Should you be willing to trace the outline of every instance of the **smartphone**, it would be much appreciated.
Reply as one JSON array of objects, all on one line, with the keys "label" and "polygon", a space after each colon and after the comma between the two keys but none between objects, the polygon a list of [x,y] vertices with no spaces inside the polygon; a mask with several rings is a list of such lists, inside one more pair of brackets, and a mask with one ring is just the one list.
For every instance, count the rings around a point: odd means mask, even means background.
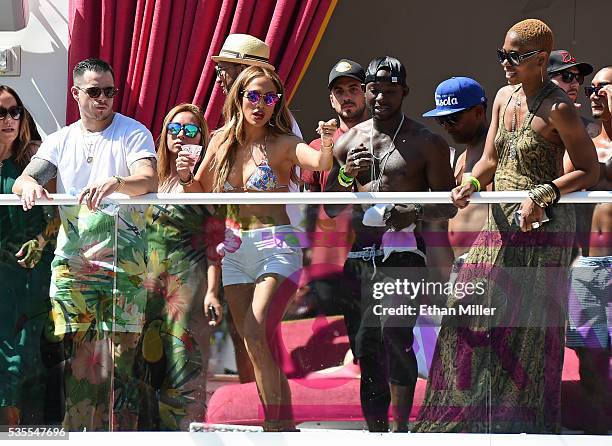
[{"label": "smartphone", "polygon": [[208,308],[208,317],[210,320],[211,321],[216,322],[218,316],[214,307],[215,306],[210,305]]},{"label": "smartphone", "polygon": [[[514,212],[514,221],[516,225],[520,227],[521,226],[522,214],[520,209]],[[543,212],[542,222],[540,223],[544,224],[546,222],[550,221],[549,217],[547,215],[545,209]],[[531,224],[534,229],[538,226],[534,227],[534,223]]]}]

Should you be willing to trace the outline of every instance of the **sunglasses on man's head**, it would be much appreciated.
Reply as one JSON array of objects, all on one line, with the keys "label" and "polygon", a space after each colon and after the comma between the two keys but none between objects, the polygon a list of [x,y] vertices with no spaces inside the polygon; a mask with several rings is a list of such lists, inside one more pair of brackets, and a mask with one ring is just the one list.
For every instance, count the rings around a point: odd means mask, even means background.
[{"label": "sunglasses on man's head", "polygon": [[589,97],[594,94],[597,96],[598,94],[599,96],[599,91],[606,85],[610,84],[608,83],[603,82],[597,86],[588,86],[584,88],[585,94],[588,98]]},{"label": "sunglasses on man's head", "polygon": [[437,122],[442,126],[453,126],[457,125],[462,115],[466,112],[472,109],[474,107],[470,107],[465,109],[458,112],[443,116],[436,117]]},{"label": "sunglasses on man's head", "polygon": [[507,52],[503,49],[498,49],[497,54],[498,60],[500,64],[503,64],[505,60],[508,60],[509,64],[513,66],[517,66],[521,64],[522,61],[537,54],[542,51],[536,50],[521,54],[516,51],[512,50]]},{"label": "sunglasses on man's head", "polygon": [[561,78],[564,83],[569,83],[573,82],[574,78],[578,83],[580,85],[582,85],[584,81],[584,76],[583,74],[566,71],[560,71],[562,72],[552,74],[553,77],[557,76],[561,76]]},{"label": "sunglasses on man's head", "polygon": [[254,105],[257,105],[260,101],[263,96],[263,100],[264,98],[264,103],[268,106],[274,106],[281,98],[282,94],[270,92],[263,94],[257,91],[251,90],[253,91],[242,91],[241,94],[250,102]]},{"label": "sunglasses on man's head", "polygon": [[84,92],[91,98],[98,98],[103,93],[108,98],[113,98],[119,90],[114,87],[106,87],[102,88],[98,87],[94,87],[82,88],[78,86],[74,86],[79,90]]},{"label": "sunglasses on man's head", "polygon": [[196,136],[200,132],[200,128],[194,124],[182,124],[175,122],[171,122],[167,124],[167,130],[171,135],[176,136],[183,130],[186,137],[192,138]]},{"label": "sunglasses on man's head", "polygon": [[10,116],[13,120],[17,120],[21,118],[23,111],[22,107],[18,106],[12,106],[8,108],[2,107],[0,105],[0,120],[4,120],[7,116]]}]

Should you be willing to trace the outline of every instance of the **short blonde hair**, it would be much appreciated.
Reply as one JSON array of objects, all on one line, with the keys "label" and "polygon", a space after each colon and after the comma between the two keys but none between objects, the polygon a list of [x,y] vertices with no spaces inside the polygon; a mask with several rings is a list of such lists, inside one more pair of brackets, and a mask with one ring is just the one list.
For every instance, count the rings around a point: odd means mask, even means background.
[{"label": "short blonde hair", "polygon": [[537,19],[526,19],[515,24],[509,29],[508,33],[512,32],[517,35],[519,45],[523,46],[533,47],[536,49],[550,53],[554,47],[554,35],[550,28],[543,22]]}]

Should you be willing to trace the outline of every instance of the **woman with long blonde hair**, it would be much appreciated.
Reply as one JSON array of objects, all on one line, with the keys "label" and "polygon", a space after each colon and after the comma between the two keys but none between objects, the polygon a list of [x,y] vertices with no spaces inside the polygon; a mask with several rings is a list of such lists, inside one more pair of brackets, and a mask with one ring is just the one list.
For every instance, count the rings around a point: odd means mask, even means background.
[{"label": "woman with long blonde hair", "polygon": [[[177,170],[186,191],[193,192],[287,192],[295,165],[314,171],[330,170],[333,160],[333,136],[336,120],[318,123],[323,142],[321,151],[315,150],[291,133],[291,122],[282,83],[275,72],[266,68],[254,66],[244,70],[235,81],[226,99],[223,110],[225,125],[214,134],[204,159],[195,176],[191,175],[189,168],[192,162],[185,152],[178,153]],[[224,293],[238,331],[243,338],[254,367],[256,381],[265,414],[264,430],[269,431],[295,430],[289,386],[286,376],[273,359],[266,337],[270,306],[287,305],[277,297],[277,289],[285,279],[296,281],[295,274],[301,269],[302,255],[300,247],[289,243],[295,230],[291,225],[284,205],[240,205],[233,216],[240,240],[238,249],[226,250],[222,262]]]}]

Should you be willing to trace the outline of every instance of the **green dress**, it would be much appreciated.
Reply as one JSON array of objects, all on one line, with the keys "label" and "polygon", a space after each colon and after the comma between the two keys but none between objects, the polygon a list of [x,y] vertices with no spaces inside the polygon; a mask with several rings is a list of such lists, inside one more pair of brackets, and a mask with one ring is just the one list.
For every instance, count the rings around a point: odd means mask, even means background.
[{"label": "green dress", "polygon": [[211,228],[223,229],[223,221],[212,216],[211,210],[205,206],[157,205],[150,207],[147,214],[148,258],[148,273],[145,285],[148,294],[146,312],[146,324],[141,343],[140,373],[146,388],[142,400],[140,429],[153,430],[187,430],[190,421],[203,421],[206,404],[206,377],[211,329],[203,313],[203,301],[207,287],[207,259],[214,256]]},{"label": "green dress", "polygon": [[[485,293],[461,300],[451,295],[447,307],[455,308],[462,304],[483,304],[497,309],[493,317],[480,316],[448,317],[443,320],[429,376],[425,399],[414,430],[418,432],[518,432],[557,433],[560,429],[560,395],[564,342],[566,272],[570,262],[575,226],[574,206],[563,204],[546,208],[550,221],[533,231],[522,233],[514,221],[514,214],[520,204],[491,204],[485,227],[469,252],[465,264],[460,271],[456,282],[482,282],[486,287]],[[561,177],[564,148],[544,139],[531,128],[531,120],[544,99],[557,87],[550,83],[541,91],[516,136],[516,156],[509,154],[513,134],[505,129],[501,113],[495,144],[499,161],[494,180],[496,191],[528,190],[536,185]]]},{"label": "green dress", "polygon": [[[18,265],[15,255],[24,242],[34,239],[43,231],[47,222],[47,214],[54,211],[40,205],[25,213],[20,206],[0,206],[0,313],[1,317],[0,330],[0,407],[12,406],[20,408],[22,424],[43,423],[43,409],[46,374],[46,369],[41,361],[40,346],[41,335],[49,320],[49,286],[51,254],[51,246],[45,250],[41,260],[33,270]],[[0,194],[11,194],[13,185],[22,170],[12,158],[4,160],[0,172]]]}]

